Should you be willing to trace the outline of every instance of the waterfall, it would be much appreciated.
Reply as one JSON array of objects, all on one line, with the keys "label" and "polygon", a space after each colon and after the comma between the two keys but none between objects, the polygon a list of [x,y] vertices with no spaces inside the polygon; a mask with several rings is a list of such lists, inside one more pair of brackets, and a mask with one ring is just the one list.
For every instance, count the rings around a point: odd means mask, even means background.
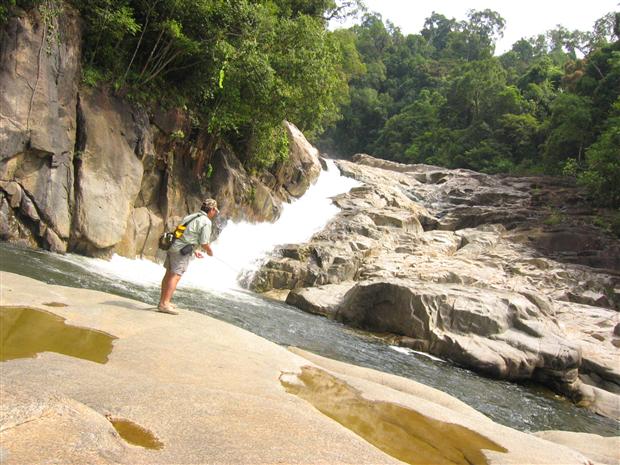
[{"label": "waterfall", "polygon": [[[260,264],[262,259],[279,244],[303,243],[324,227],[340,210],[331,202],[331,197],[347,192],[352,188],[361,184],[358,181],[342,176],[332,160],[326,160],[327,169],[321,172],[317,180],[302,197],[284,205],[280,217],[273,223],[262,223],[254,224],[242,221],[237,223],[229,221],[216,240],[212,244],[214,256],[210,257],[205,254],[203,259],[193,259],[179,285],[218,290],[239,289],[237,279],[240,273],[253,272]],[[147,285],[158,283],[165,272],[162,266],[147,260],[131,259],[115,255],[109,261],[99,260],[89,261],[89,266],[95,266],[99,272],[133,282],[139,282]]]}]

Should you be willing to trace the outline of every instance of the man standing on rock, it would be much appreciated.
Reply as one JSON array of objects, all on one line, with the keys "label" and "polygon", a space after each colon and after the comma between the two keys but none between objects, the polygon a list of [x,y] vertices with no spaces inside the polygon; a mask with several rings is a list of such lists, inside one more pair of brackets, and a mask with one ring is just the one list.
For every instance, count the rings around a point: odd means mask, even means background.
[{"label": "man standing on rock", "polygon": [[191,214],[183,218],[182,223],[187,226],[181,237],[176,239],[168,251],[164,264],[166,272],[162,280],[160,301],[158,307],[159,312],[171,314],[178,314],[174,305],[170,302],[181,277],[186,270],[193,254],[196,258],[203,258],[203,254],[199,251],[194,251],[194,247],[199,245],[209,256],[213,256],[210,244],[212,225],[211,220],[219,213],[216,200],[210,198],[204,200],[198,213]]}]

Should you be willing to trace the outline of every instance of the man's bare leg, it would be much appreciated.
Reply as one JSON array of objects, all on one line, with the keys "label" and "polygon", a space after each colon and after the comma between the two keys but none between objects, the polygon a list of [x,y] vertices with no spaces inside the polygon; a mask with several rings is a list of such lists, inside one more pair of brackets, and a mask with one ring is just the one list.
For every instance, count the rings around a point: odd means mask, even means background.
[{"label": "man's bare leg", "polygon": [[166,272],[162,280],[161,287],[161,292],[159,306],[164,307],[169,306],[171,300],[181,276],[166,269]]}]

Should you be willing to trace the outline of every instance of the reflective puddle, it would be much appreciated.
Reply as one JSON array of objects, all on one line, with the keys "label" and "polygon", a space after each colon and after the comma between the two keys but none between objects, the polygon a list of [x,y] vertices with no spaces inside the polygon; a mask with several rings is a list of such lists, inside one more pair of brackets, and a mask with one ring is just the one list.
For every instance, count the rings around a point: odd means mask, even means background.
[{"label": "reflective puddle", "polygon": [[315,408],[354,432],[376,447],[395,458],[409,464],[422,465],[432,464],[441,465],[486,465],[487,461],[483,454],[482,449],[500,452],[507,452],[504,448],[475,432],[459,425],[451,424],[430,418],[399,405],[387,402],[371,401],[364,398],[359,391],[322,370],[312,367],[304,367],[301,374],[292,382],[286,380],[289,375],[281,376],[281,382],[287,391],[300,397],[311,403]]},{"label": "reflective puddle", "polygon": [[54,352],[103,364],[108,361],[108,357],[112,350],[115,337],[103,332],[90,329],[67,325],[64,318],[44,311],[31,308],[0,306],[0,361],[34,357],[41,352]]},{"label": "reflective puddle", "polygon": [[122,438],[126,441],[131,444],[150,449],[158,450],[163,448],[163,444],[153,433],[137,424],[125,419],[108,417],[108,419]]}]

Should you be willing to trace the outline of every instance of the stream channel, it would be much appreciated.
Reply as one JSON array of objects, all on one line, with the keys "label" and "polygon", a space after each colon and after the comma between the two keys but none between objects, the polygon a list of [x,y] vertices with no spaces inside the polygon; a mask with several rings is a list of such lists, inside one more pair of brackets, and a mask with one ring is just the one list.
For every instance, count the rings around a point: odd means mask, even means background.
[{"label": "stream channel", "polygon": [[[252,225],[243,223],[226,225],[213,245],[216,257],[193,261],[187,274],[182,279],[174,299],[179,307],[205,314],[247,330],[275,343],[285,346],[295,346],[323,356],[405,377],[443,391],[461,400],[501,424],[526,432],[552,429],[593,433],[607,436],[620,435],[620,423],[597,415],[568,401],[544,388],[489,379],[436,358],[404,348],[391,346],[376,336],[352,329],[339,323],[241,289],[235,282],[239,270],[249,271],[276,244],[306,241],[339,211],[328,198],[355,186],[354,181],[341,177],[334,166],[327,170],[301,199],[286,205],[279,220],[273,224]],[[98,290],[130,298],[154,305],[159,301],[159,285],[165,269],[160,265],[146,260],[132,260],[117,256],[108,261],[71,254],[61,255],[0,242],[0,270],[16,273],[52,284]],[[314,212],[324,212],[320,217]]]}]

